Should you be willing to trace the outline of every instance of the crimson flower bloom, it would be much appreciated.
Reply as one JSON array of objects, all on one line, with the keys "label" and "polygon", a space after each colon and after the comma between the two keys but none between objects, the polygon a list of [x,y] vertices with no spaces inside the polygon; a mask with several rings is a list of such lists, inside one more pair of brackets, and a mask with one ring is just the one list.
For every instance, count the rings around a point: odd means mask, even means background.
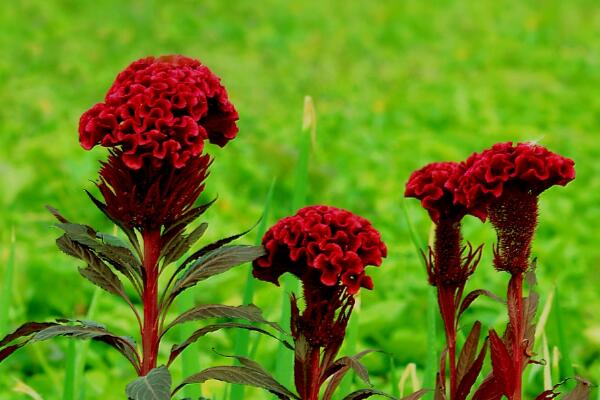
[{"label": "crimson flower bloom", "polygon": [[147,161],[157,168],[167,162],[176,168],[183,168],[189,159],[202,155],[205,140],[223,146],[236,136],[238,115],[218,77],[197,60],[178,55],[171,55],[157,58],[149,57],[134,62],[118,75],[102,103],[98,103],[82,115],[79,127],[80,143],[87,151],[97,145],[119,150],[119,155],[130,169],[140,169]]},{"label": "crimson flower bloom", "polygon": [[434,248],[430,253],[427,263],[430,283],[435,286],[446,286],[459,287],[464,284],[476,267],[479,251],[471,251],[463,260],[463,253],[465,249],[461,247],[461,235],[460,231],[461,221],[465,215],[470,214],[481,216],[477,211],[467,207],[465,203],[459,200],[456,196],[459,180],[465,171],[463,164],[452,162],[434,162],[412,173],[406,185],[405,196],[420,199],[422,205],[429,213],[432,220],[436,225]]},{"label": "crimson flower bloom", "polygon": [[109,160],[101,165],[99,188],[107,204],[102,206],[112,219],[129,228],[151,230],[172,224],[184,217],[202,191],[210,162],[209,157],[203,154],[205,140],[223,146],[236,136],[238,115],[218,77],[197,60],[178,55],[149,57],[134,62],[118,75],[102,103],[98,103],[81,116],[79,130],[80,143],[86,150],[98,145],[110,148]]},{"label": "crimson flower bloom", "polygon": [[523,272],[528,269],[531,244],[537,223],[537,202],[539,194],[554,185],[564,186],[575,178],[574,161],[554,153],[539,145],[528,143],[520,143],[515,146],[510,142],[497,144],[481,153],[475,153],[465,163],[466,171],[460,181],[458,197],[470,207],[477,207],[480,212],[489,214],[490,220],[499,235],[494,262],[497,269],[515,273]]},{"label": "crimson flower bloom", "polygon": [[[296,355],[295,366],[296,387],[302,399],[316,399],[319,388],[327,377],[324,373],[333,361],[343,341],[347,324],[354,304],[354,296],[360,288],[373,289],[372,279],[364,272],[367,265],[379,266],[388,252],[379,234],[367,220],[348,211],[328,206],[310,206],[301,209],[293,216],[282,219],[266,232],[262,242],[267,254],[253,262],[253,275],[259,279],[278,284],[279,276],[288,272],[299,278],[303,285],[305,308],[301,314],[296,299],[292,298],[291,331],[297,346],[305,351]],[[321,349],[323,358],[320,363]]]},{"label": "crimson flower bloom", "polygon": [[[461,221],[465,215],[471,214],[482,217],[476,208],[468,208],[466,203],[457,198],[458,183],[465,170],[463,164],[452,162],[436,162],[428,165],[412,173],[406,185],[405,196],[419,199],[435,224],[435,235],[433,249],[429,248],[429,256],[425,258],[430,285],[437,287],[438,306],[443,319],[448,349],[448,356],[450,368],[450,400],[460,399],[458,393],[459,377],[457,373],[456,354],[456,334],[459,322],[459,307],[466,282],[476,269],[481,255],[482,247],[473,250],[470,244],[466,247],[462,246]],[[442,392],[445,392],[445,373],[440,371],[437,380]]]}]

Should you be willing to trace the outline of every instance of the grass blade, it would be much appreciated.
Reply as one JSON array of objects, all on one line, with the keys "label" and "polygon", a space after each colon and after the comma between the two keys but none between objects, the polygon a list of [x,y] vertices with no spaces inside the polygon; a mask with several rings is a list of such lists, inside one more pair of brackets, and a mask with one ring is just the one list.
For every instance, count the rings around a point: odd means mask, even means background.
[{"label": "grass blade", "polygon": [[[192,351],[189,349],[181,354],[182,373],[184,377],[190,376],[200,371],[200,364],[198,356],[200,351]],[[181,295],[178,304],[178,311],[182,313],[195,306],[195,300],[194,291],[187,291]],[[201,384],[197,384],[193,385],[187,385],[182,389],[184,396],[193,399],[199,398],[202,394]],[[179,335],[182,342],[186,340],[195,330],[194,325],[189,326],[183,323],[179,328]],[[196,344],[191,346],[197,346]]]},{"label": "grass blade", "polygon": [[[311,145],[316,135],[316,114],[313,102],[311,96],[306,96],[304,103],[303,126],[302,133],[299,140],[299,157],[295,175],[295,184],[291,207],[293,213],[306,203],[308,183],[308,168]],[[276,361],[275,376],[285,387],[291,387],[293,380],[293,353],[288,350],[285,346],[281,345],[278,348]],[[296,278],[288,274],[283,276],[283,294],[280,321],[280,325],[289,330],[290,313],[289,298],[290,294],[298,292],[299,287],[299,283]]]},{"label": "grass blade", "polygon": [[65,359],[66,365],[65,370],[65,374],[63,392],[63,400],[75,400],[76,383],[77,365],[77,361],[78,345],[79,343],[73,340],[69,340],[67,343],[67,347]]},{"label": "grass blade", "polygon": [[[260,244],[266,230],[270,212],[274,189],[276,184],[276,179],[273,179],[270,186],[266,197],[261,220],[257,229],[256,245]],[[247,357],[249,353],[249,331],[245,330],[239,330],[236,334],[235,346],[235,350],[234,354],[244,357]],[[244,291],[243,304],[251,304],[253,300],[255,288],[255,279],[252,274],[252,266],[248,265],[247,281]],[[232,400],[243,400],[244,396],[244,385],[231,385],[231,390],[229,398]]]},{"label": "grass blade", "polygon": [[[361,306],[360,297],[357,297],[353,312],[348,323],[347,334],[344,341],[347,355],[353,355],[357,353],[357,348],[356,344],[358,340],[358,333],[359,315]],[[343,394],[351,392],[353,382],[354,382],[355,373],[350,373],[345,375],[340,385],[338,392]]]},{"label": "grass blade", "polygon": [[[560,304],[559,289],[557,285],[554,292],[554,313],[553,313],[556,331],[558,338],[558,346],[562,356],[559,361],[560,371],[560,380],[575,376],[569,354],[569,350],[570,348],[568,340],[568,333],[565,332],[564,324],[562,320],[563,311]],[[570,389],[574,388],[574,384],[569,380],[565,385]]]},{"label": "grass blade", "polygon": [[[427,349],[425,372],[423,380],[423,387],[430,388],[435,387],[435,378],[438,366],[438,357],[436,349],[437,344],[436,313],[438,306],[435,292],[435,288],[428,286],[426,291],[427,301],[426,321]],[[427,268],[421,254],[423,247],[409,216],[405,201],[402,201],[402,210],[417,257],[422,263],[424,268]],[[434,393],[429,393],[424,396],[425,399],[431,399]]]},{"label": "grass blade", "polygon": [[11,235],[10,243],[4,275],[2,291],[0,294],[0,336],[2,336],[8,331],[9,313],[10,305],[12,296],[14,275],[15,253],[16,242],[14,229],[13,228]]}]

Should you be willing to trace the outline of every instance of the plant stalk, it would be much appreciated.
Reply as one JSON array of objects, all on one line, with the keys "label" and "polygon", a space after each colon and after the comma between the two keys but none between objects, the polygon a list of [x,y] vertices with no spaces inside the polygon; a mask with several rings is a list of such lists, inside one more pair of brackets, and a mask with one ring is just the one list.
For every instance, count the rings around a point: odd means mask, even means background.
[{"label": "plant stalk", "polygon": [[440,286],[438,289],[438,300],[443,320],[448,350],[448,356],[450,380],[450,400],[454,400],[456,395],[457,387],[456,354],[456,309],[454,292],[453,288],[446,286]]},{"label": "plant stalk", "polygon": [[142,235],[144,244],[144,259],[143,264],[145,275],[144,288],[142,297],[144,312],[144,321],[141,334],[143,354],[142,364],[140,375],[145,376],[149,372],[156,367],[159,344],[159,317],[160,311],[158,305],[158,278],[159,274],[158,261],[161,245],[161,237],[159,229],[143,231]]},{"label": "plant stalk", "polygon": [[512,345],[512,349],[514,364],[514,369],[516,376],[515,389],[511,400],[521,400],[522,396],[523,349],[524,337],[524,330],[523,323],[524,319],[523,300],[523,273],[519,272],[511,275],[509,283],[508,295],[514,305],[515,311],[509,313],[510,324],[513,326],[514,338]]}]

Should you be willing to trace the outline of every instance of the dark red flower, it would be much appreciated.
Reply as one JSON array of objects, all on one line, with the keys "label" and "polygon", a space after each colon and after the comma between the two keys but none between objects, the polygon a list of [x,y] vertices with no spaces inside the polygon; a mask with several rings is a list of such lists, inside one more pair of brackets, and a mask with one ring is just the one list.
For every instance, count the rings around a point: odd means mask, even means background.
[{"label": "dark red flower", "polygon": [[515,274],[528,270],[531,244],[537,223],[537,203],[539,194],[554,185],[565,185],[575,178],[574,162],[570,159],[554,153],[539,145],[521,142],[515,147],[511,142],[495,144],[492,148],[471,156],[465,164],[466,172],[460,180],[459,197],[469,206],[477,204],[481,211],[489,214],[491,223],[497,231],[498,239],[494,262],[496,268]]},{"label": "dark red flower", "polygon": [[464,174],[464,165],[453,162],[437,162],[431,163],[420,169],[412,173],[406,184],[405,192],[404,196],[416,198],[420,200],[423,207],[428,211],[431,218],[435,223],[439,222],[441,218],[459,220],[468,212],[466,205],[456,199],[455,195],[460,177]]},{"label": "dark red flower", "polygon": [[139,170],[147,163],[157,168],[166,163],[176,168],[183,168],[189,160],[202,155],[205,139],[222,147],[236,136],[238,115],[218,77],[197,60],[178,55],[158,57],[149,57],[134,62],[118,75],[102,103],[98,103],[82,115],[79,126],[80,144],[88,150],[97,145],[113,148],[129,169]]},{"label": "dark red flower", "polygon": [[475,153],[465,161],[465,172],[460,181],[457,193],[458,201],[464,202],[471,208],[476,208],[483,214],[490,202],[502,196],[506,188],[512,187],[536,196],[552,186],[557,185],[564,186],[575,178],[574,161],[552,152],[542,146],[530,143],[519,143],[516,147],[510,142],[496,144],[491,148],[479,153]]},{"label": "dark red flower", "polygon": [[204,181],[208,175],[208,168],[211,163],[210,157],[206,155],[190,159],[185,167],[180,169],[164,166],[158,170],[151,166],[147,165],[138,170],[131,170],[125,163],[122,157],[111,153],[107,162],[103,162],[100,172],[100,180],[98,186],[106,204],[104,208],[107,213],[112,219],[120,222],[128,228],[137,228],[141,230],[151,230],[174,224],[190,211],[196,200],[204,188]]},{"label": "dark red flower", "polygon": [[262,242],[268,254],[254,262],[253,272],[255,277],[278,284],[278,279],[283,273],[290,272],[302,280],[316,272],[321,286],[345,286],[350,294],[356,294],[361,286],[371,290],[373,286],[372,279],[365,274],[365,266],[370,265],[379,266],[387,253],[386,247],[379,234],[367,220],[348,211],[328,206],[310,206],[300,210],[293,216],[282,219],[265,234]]}]

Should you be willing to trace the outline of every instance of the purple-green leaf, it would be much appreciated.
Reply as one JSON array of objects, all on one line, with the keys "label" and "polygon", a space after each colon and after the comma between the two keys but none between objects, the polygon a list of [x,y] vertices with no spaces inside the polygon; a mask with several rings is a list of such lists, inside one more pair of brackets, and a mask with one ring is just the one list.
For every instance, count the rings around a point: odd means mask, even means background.
[{"label": "purple-green leaf", "polygon": [[165,366],[161,366],[153,369],[147,375],[138,378],[127,385],[126,390],[126,394],[129,400],[171,400],[171,376],[168,370]]}]

